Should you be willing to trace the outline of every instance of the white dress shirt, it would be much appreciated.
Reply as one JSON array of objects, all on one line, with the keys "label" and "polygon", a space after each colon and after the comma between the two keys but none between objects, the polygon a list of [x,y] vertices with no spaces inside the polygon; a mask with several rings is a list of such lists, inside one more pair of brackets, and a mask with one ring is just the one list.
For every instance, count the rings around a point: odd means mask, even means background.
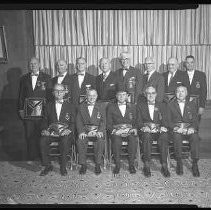
[{"label": "white dress shirt", "polygon": [[[55,104],[56,109],[57,119],[59,122],[60,112],[61,114],[62,103],[60,103],[56,101]],[[62,102],[63,102],[63,101],[62,100]]]},{"label": "white dress shirt", "polygon": [[58,76],[57,83],[60,84],[61,84],[63,80],[67,73],[66,71],[63,75],[64,76]]},{"label": "white dress shirt", "polygon": [[178,102],[182,116],[183,116],[184,112],[185,102]]},{"label": "white dress shirt", "polygon": [[168,85],[169,87],[170,79],[172,79],[173,78],[177,70],[173,73],[173,74],[169,72],[168,75]]},{"label": "white dress shirt", "polygon": [[191,71],[187,71],[189,77],[189,81],[191,85],[193,79],[195,70]]},{"label": "white dress shirt", "polygon": [[148,76],[148,80],[147,80],[148,82],[151,76],[155,71],[154,69],[153,71],[149,72]]},{"label": "white dress shirt", "polygon": [[78,80],[79,86],[81,89],[81,86],[84,80],[85,74],[84,72],[83,75],[78,75]]},{"label": "white dress shirt", "polygon": [[148,106],[150,117],[153,121],[154,118],[154,111],[155,105],[152,105],[148,104]]},{"label": "white dress shirt", "polygon": [[94,106],[95,105],[88,105],[88,109],[90,117],[91,117],[93,112]]},{"label": "white dress shirt", "polygon": [[112,71],[107,71],[109,72],[103,73],[103,82],[104,82],[110,73]]},{"label": "white dress shirt", "polygon": [[125,116],[126,108],[126,103],[124,104],[119,104],[118,102],[118,106],[123,117]]},{"label": "white dress shirt", "polygon": [[[38,76],[33,75],[31,76],[32,80],[32,89],[34,90],[36,85]],[[37,74],[39,75],[39,71]]]}]

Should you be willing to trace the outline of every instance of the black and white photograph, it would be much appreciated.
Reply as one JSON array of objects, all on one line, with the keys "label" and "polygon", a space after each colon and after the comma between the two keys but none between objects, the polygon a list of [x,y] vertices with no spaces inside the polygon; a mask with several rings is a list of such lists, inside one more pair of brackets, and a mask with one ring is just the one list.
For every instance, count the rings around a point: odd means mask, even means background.
[{"label": "black and white photograph", "polygon": [[186,207],[211,208],[211,4],[132,4],[64,4],[52,5],[9,5],[0,9],[0,208],[15,207],[47,207],[52,204],[56,207],[127,207]]}]

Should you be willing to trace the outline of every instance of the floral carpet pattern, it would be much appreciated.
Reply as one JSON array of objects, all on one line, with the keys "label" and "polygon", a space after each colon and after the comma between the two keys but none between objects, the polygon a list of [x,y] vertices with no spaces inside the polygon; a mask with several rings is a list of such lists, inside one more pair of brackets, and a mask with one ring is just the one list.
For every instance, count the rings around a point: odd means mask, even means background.
[{"label": "floral carpet pattern", "polygon": [[157,160],[153,160],[151,168],[152,175],[149,179],[144,177],[142,170],[138,170],[134,175],[130,174],[125,166],[120,170],[120,174],[114,177],[110,169],[102,169],[102,174],[98,175],[94,175],[94,166],[90,160],[86,175],[79,175],[78,170],[74,166],[72,170],[68,169],[68,176],[62,177],[59,172],[59,166],[57,162],[53,162],[54,170],[44,177],[39,176],[41,168],[40,164],[29,165],[25,162],[10,162],[4,161],[0,162],[0,204],[87,204],[185,204],[196,205],[199,207],[211,207],[211,159],[204,159],[199,161],[199,168],[201,176],[198,178],[193,177],[191,171],[191,165],[188,160],[184,160],[184,176],[178,176],[175,171],[175,167],[176,163],[172,160],[172,167],[170,168],[171,178],[164,178],[160,172],[160,165]]}]

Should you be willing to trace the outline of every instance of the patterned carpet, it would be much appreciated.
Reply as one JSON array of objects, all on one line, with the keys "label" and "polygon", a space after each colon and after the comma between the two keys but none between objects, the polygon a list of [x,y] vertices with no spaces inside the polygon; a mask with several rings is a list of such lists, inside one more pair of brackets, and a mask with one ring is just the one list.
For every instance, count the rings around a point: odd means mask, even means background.
[{"label": "patterned carpet", "polygon": [[103,169],[103,173],[97,177],[93,172],[95,166],[89,161],[87,174],[82,176],[78,174],[78,169],[68,170],[68,177],[62,177],[59,172],[59,166],[57,162],[53,162],[54,170],[44,177],[39,176],[41,168],[38,163],[31,166],[24,162],[10,162],[4,161],[0,162],[0,204],[76,204],[194,204],[200,207],[211,207],[211,159],[204,159],[199,161],[199,167],[201,175],[199,178],[194,178],[190,170],[191,165],[188,160],[184,160],[184,176],[179,176],[175,174],[175,163],[172,159],[172,166],[170,170],[171,174],[171,178],[164,178],[160,172],[160,165],[157,160],[153,160],[151,168],[152,173],[152,177],[148,178],[144,177],[142,170],[138,170],[136,174],[130,175],[127,169],[127,164],[124,164],[118,176],[114,177],[109,169]]}]

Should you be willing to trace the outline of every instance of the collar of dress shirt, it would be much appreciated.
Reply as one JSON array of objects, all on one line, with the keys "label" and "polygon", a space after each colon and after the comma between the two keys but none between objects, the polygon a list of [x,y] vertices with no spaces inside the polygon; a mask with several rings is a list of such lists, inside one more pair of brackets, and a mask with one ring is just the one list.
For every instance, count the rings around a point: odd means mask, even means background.
[{"label": "collar of dress shirt", "polygon": [[56,103],[63,104],[64,102],[63,98],[62,100],[56,100]]},{"label": "collar of dress shirt", "polygon": [[172,76],[174,77],[177,71],[177,69],[174,73],[173,71],[173,74],[170,72],[169,71],[169,75],[174,75]]},{"label": "collar of dress shirt", "polygon": [[31,74],[29,75],[34,76],[39,76],[39,71],[36,73],[31,72]]},{"label": "collar of dress shirt", "polygon": [[94,106],[96,104],[94,103],[87,102],[87,105],[90,106]]},{"label": "collar of dress shirt", "polygon": [[57,75],[59,76],[57,77],[65,77],[67,73],[66,71],[65,73]]},{"label": "collar of dress shirt", "polygon": [[77,75],[80,76],[85,76],[85,72],[77,72]]},{"label": "collar of dress shirt", "polygon": [[185,99],[183,100],[177,100],[178,103],[185,103],[186,100]]},{"label": "collar of dress shirt", "polygon": [[120,103],[119,101],[118,104],[119,106],[124,105],[126,105],[126,102]]},{"label": "collar of dress shirt", "polygon": [[187,71],[188,75],[194,75],[195,70],[191,70],[193,71]]},{"label": "collar of dress shirt", "polygon": [[106,77],[104,78],[108,77],[109,73],[110,75],[111,70],[107,71],[109,72],[103,73],[103,78]]},{"label": "collar of dress shirt", "polygon": [[148,102],[148,105],[155,105],[155,102]]}]

